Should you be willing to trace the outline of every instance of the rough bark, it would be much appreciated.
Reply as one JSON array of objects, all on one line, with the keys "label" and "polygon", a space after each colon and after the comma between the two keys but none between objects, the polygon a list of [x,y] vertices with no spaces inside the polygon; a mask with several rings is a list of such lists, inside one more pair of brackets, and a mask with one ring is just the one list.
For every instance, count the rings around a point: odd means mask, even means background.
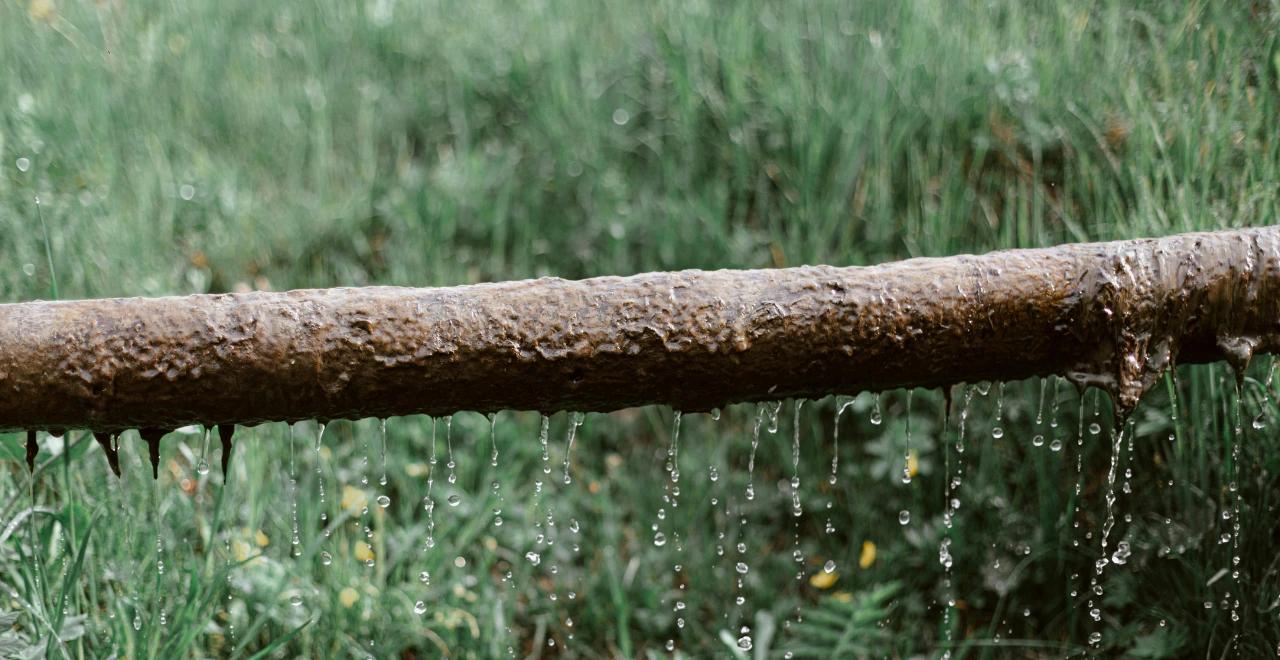
[{"label": "rough bark", "polygon": [[1110,390],[1122,408],[1130,408],[1171,363],[1225,359],[1241,366],[1254,351],[1274,351],[1280,343],[1280,227],[911,260],[870,267],[805,267],[770,270],[670,272],[572,281],[549,279],[443,288],[356,288],[141,299],[113,299],[0,305],[0,429],[170,429],[195,422],[208,425],[509,409],[603,411],[658,402],[685,410],[704,410],[734,402],[1059,374]]}]

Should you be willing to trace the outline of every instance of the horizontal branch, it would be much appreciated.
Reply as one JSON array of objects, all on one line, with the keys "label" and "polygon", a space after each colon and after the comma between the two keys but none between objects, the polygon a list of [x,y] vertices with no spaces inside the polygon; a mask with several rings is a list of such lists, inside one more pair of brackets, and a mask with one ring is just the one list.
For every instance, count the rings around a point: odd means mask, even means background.
[{"label": "horizontal branch", "polygon": [[1280,227],[905,261],[870,267],[807,267],[767,270],[688,271],[570,281],[555,278],[443,288],[380,287],[10,304],[0,307],[0,429],[169,429],[193,423],[210,425],[508,409],[602,411],[659,402],[684,410],[704,410],[735,402],[1061,374],[1082,385],[1106,387],[1124,410],[1131,407],[1173,361],[1247,360],[1254,350],[1274,351],[1280,342]]}]

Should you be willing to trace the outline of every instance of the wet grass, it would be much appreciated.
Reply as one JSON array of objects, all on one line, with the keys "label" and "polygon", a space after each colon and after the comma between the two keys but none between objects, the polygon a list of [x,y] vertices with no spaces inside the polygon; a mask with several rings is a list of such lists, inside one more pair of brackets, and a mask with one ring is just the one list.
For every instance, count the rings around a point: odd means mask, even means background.
[{"label": "wet grass", "polygon": [[[971,2],[526,4],[361,2],[52,3],[0,4],[0,288],[6,300],[372,284],[441,285],[552,274],[571,277],[665,269],[870,263],[897,258],[1274,223],[1280,168],[1277,9],[1273,3]],[[682,420],[679,507],[663,504],[671,413],[657,408],[587,418],[573,452],[571,484],[562,483],[567,417],[551,420],[550,475],[543,476],[537,416],[507,413],[497,419],[498,467],[489,464],[488,420],[464,412],[454,421],[457,484],[435,464],[435,546],[424,553],[431,420],[388,421],[388,485],[380,486],[379,427],[374,421],[332,424],[317,462],[312,425],[297,428],[299,556],[293,554],[287,430],[277,425],[242,430],[225,497],[216,474],[199,476],[200,433],[167,439],[158,486],[134,433],[122,438],[127,475],[117,483],[91,438],[43,439],[33,510],[0,545],[1,611],[19,612],[18,628],[0,639],[55,657],[212,655],[498,655],[643,656],[674,644],[692,656],[725,655],[746,624],[759,647],[824,658],[832,653],[907,656],[953,642],[968,657],[1077,652],[1097,630],[1107,651],[1149,657],[1274,652],[1279,572],[1273,564],[1276,420],[1254,430],[1262,388],[1248,386],[1238,487],[1244,501],[1239,587],[1230,574],[1230,482],[1234,473],[1232,377],[1220,366],[1184,369],[1142,409],[1110,547],[1128,540],[1131,559],[1105,571],[1100,624],[1088,617],[1089,585],[1105,512],[1109,431],[1084,435],[1081,477],[1075,473],[1078,395],[1063,385],[1058,429],[1035,423],[1039,383],[1008,384],[1000,439],[993,438],[994,394],[976,395],[963,455],[935,391],[913,395],[911,448],[906,447],[906,393],[886,394],[879,426],[864,395],[842,419],[839,481],[827,486],[835,401],[807,404],[802,420],[800,565],[791,513],[791,405],[775,434],[763,431],[754,476],[757,498],[744,499],[754,407]],[[943,630],[943,569],[938,560],[948,466],[965,470],[951,534],[956,607]],[[19,452],[0,475],[4,521],[33,507]],[[902,485],[902,459],[914,449],[920,473]],[[1241,598],[1236,624],[1225,593]],[[654,545],[655,522],[669,542]],[[824,533],[828,499],[834,533]]]}]

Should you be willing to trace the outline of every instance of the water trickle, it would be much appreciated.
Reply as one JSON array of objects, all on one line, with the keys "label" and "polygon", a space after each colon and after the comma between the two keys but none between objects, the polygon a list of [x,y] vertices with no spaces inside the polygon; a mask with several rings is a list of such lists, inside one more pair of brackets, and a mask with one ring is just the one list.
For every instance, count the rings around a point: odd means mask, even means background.
[{"label": "water trickle", "polygon": [[568,431],[564,464],[563,479],[563,484],[568,485],[572,483],[571,470],[572,451],[578,428],[582,425],[584,418],[584,414],[580,412],[572,412],[569,417],[570,425]]},{"label": "water trickle", "polygon": [[[768,413],[768,409],[773,404],[765,403],[760,403],[757,408],[756,419],[752,431],[751,448],[748,465],[748,481],[745,492],[745,496],[747,500],[754,500],[755,496],[754,481],[754,470],[756,453],[758,448],[760,431],[762,425]],[[776,416],[776,408],[774,408]]]},{"label": "water trickle", "polygon": [[873,408],[869,420],[872,425],[879,425],[882,423],[881,400],[881,392],[876,392],[873,396]]},{"label": "water trickle", "polygon": [[901,481],[905,485],[911,483],[913,477],[912,470],[913,459],[912,452],[912,423],[911,416],[913,396],[913,390],[908,390],[907,393],[905,417],[905,446]]},{"label": "water trickle", "polygon": [[323,472],[324,460],[321,451],[326,424],[318,421],[314,447],[316,462],[316,466],[315,470],[317,481],[319,505],[319,518],[322,526],[327,529],[328,513],[326,503],[326,494],[325,481]]},{"label": "water trickle", "polygon": [[[457,480],[456,471],[456,464],[453,454],[451,430],[452,426],[452,415],[448,415],[444,417],[446,429],[446,439],[447,459],[446,466],[448,473],[446,480],[450,485],[455,484]],[[456,503],[451,502],[451,505],[456,505]]]},{"label": "water trickle", "polygon": [[999,439],[1003,437],[1004,433],[1002,425],[1004,402],[1004,397],[1005,385],[1003,381],[997,384],[997,407],[995,419],[991,434],[994,439]]},{"label": "water trickle", "polygon": [[950,649],[953,637],[951,622],[951,611],[955,606],[956,599],[953,590],[951,574],[954,561],[950,550],[952,541],[951,532],[956,511],[960,503],[956,495],[963,479],[963,456],[966,424],[974,392],[981,388],[966,385],[964,389],[964,397],[958,420],[958,428],[955,445],[956,461],[955,474],[952,476],[951,455],[944,444],[945,460],[943,534],[939,547],[939,561],[944,569],[943,589],[948,599],[943,611],[944,615],[943,627],[945,632],[945,651],[942,657],[948,660],[951,656]]},{"label": "water trickle", "polygon": [[[500,528],[503,524],[502,511],[505,506],[505,501],[501,491],[501,483],[496,479],[492,481],[491,488],[495,499],[497,503],[493,510],[493,526]],[[487,416],[490,428],[491,459],[490,463],[491,467],[496,469],[499,464],[499,453],[496,441],[496,425],[497,413],[489,413]]]},{"label": "water trickle", "polygon": [[[1228,490],[1232,497],[1231,512],[1231,544],[1232,548],[1231,565],[1231,574],[1234,592],[1240,593],[1240,575],[1239,566],[1241,562],[1240,547],[1241,527],[1242,495],[1239,488],[1239,483],[1241,472],[1241,461],[1243,430],[1243,391],[1239,384],[1244,380],[1241,376],[1237,381],[1234,400],[1234,421],[1231,452],[1232,458],[1231,478],[1228,485]],[[1240,622],[1238,595],[1231,602],[1231,617],[1233,622]]]},{"label": "water trickle", "polygon": [[[1101,534],[1101,549],[1099,558],[1095,563],[1095,572],[1090,585],[1091,592],[1101,600],[1103,593],[1102,578],[1106,567],[1110,562],[1108,551],[1109,537],[1115,525],[1115,504],[1118,497],[1116,493],[1117,467],[1123,450],[1123,442],[1126,432],[1133,433],[1131,421],[1130,426],[1112,430],[1113,439],[1107,481],[1107,486],[1105,498],[1106,512]],[[1091,634],[1091,644],[1096,647],[1102,638],[1099,633],[1096,642]],[[1087,604],[1092,614],[1094,601],[1091,597]],[[1099,622],[1100,613],[1092,618]]]},{"label": "water trickle", "polygon": [[301,555],[300,542],[301,544],[298,510],[298,501],[297,492],[298,486],[296,470],[295,430],[293,424],[288,424],[288,439],[290,452],[289,475],[289,488],[291,504],[291,537],[292,555],[296,557]]},{"label": "water trickle", "polygon": [[1043,422],[1044,401],[1048,379],[1042,378],[1040,381],[1039,393],[1036,418],[1035,419],[1035,425],[1040,426]]},{"label": "water trickle", "polygon": [[381,446],[380,450],[381,464],[381,475],[379,480],[379,484],[384,487],[388,485],[387,464],[387,420],[384,418],[380,418],[379,423]]},{"label": "water trickle", "polygon": [[427,524],[426,537],[422,551],[424,554],[435,546],[434,529],[435,525],[434,518],[435,501],[432,496],[432,492],[435,478],[435,470],[438,463],[436,438],[437,432],[437,420],[433,418],[431,426],[429,458],[427,472],[427,485],[426,492],[422,500],[423,507],[427,515]]},{"label": "water trickle", "polygon": [[196,471],[198,475],[203,476],[208,475],[210,468],[207,458],[209,447],[211,430],[208,426],[203,429],[203,435],[202,450],[196,466]]},{"label": "water trickle", "polygon": [[838,477],[839,455],[839,442],[840,420],[845,411],[851,407],[854,401],[854,397],[837,397],[833,423],[833,449],[830,473],[827,480],[829,485],[833,487],[830,489],[831,495],[826,502],[827,516],[824,530],[827,535],[833,534],[836,530],[832,522],[831,513]]},{"label": "water trickle", "polygon": [[[800,518],[803,514],[802,500],[800,494],[801,482],[799,474],[801,424],[802,426],[801,410],[805,402],[802,398],[794,401],[794,407],[792,455],[793,473],[790,484],[791,488],[793,532],[793,558],[797,565],[796,579],[798,584],[803,580],[805,558],[801,549],[800,540]],[[797,602],[795,610],[796,622],[803,621],[801,604]]]}]

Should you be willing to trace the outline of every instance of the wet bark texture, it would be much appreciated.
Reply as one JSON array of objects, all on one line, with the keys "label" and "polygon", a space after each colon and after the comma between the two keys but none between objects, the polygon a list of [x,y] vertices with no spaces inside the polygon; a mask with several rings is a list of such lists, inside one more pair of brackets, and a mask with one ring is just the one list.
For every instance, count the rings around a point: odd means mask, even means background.
[{"label": "wet bark texture", "polygon": [[670,272],[569,281],[554,278],[445,288],[376,287],[139,299],[113,299],[0,305],[0,429],[89,429],[102,433],[208,425],[511,409],[601,411],[658,403],[693,412],[738,402],[1058,374],[1111,391],[1122,408],[1131,408],[1171,363],[1227,359],[1240,366],[1254,353],[1280,347],[1280,226],[1152,239],[911,260],[870,267],[805,267],[770,270]]}]

